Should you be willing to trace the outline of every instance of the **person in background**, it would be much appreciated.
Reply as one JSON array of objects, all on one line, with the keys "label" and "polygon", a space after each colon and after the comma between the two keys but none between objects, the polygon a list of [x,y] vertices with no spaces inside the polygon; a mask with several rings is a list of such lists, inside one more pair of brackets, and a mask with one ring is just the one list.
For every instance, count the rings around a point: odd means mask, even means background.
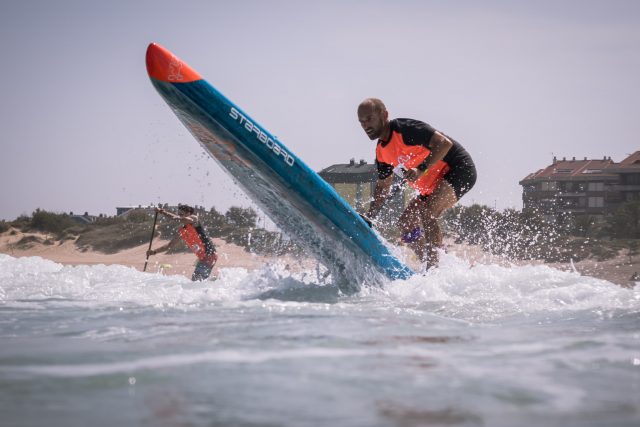
[{"label": "person in background", "polygon": [[160,252],[165,252],[177,244],[181,239],[194,253],[199,258],[192,276],[192,281],[199,281],[205,280],[209,277],[218,258],[215,246],[211,240],[206,234],[193,207],[186,205],[178,204],[178,215],[161,208],[156,208],[157,212],[183,225],[178,230],[178,235],[173,238],[170,242],[154,250],[148,250],[147,255],[155,255]]}]

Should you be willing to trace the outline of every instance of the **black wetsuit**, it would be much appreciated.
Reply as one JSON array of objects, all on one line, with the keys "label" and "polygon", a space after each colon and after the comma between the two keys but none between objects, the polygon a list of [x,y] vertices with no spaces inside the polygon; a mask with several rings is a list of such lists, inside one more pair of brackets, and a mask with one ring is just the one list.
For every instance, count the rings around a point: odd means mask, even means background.
[{"label": "black wetsuit", "polygon": [[[453,145],[442,160],[447,163],[450,169],[443,177],[453,188],[458,199],[459,199],[472,188],[476,181],[477,175],[474,163],[470,155],[459,142],[447,136],[452,141]],[[396,132],[402,135],[403,143],[410,146],[420,145],[430,150],[429,143],[431,138],[436,131],[433,127],[426,123],[418,120],[402,118],[398,118],[390,121],[391,133]],[[388,163],[381,162],[376,159],[378,174],[379,179],[385,179],[393,173],[394,166]],[[422,163],[417,169],[424,171],[427,168]],[[383,147],[390,141],[378,141]]]}]

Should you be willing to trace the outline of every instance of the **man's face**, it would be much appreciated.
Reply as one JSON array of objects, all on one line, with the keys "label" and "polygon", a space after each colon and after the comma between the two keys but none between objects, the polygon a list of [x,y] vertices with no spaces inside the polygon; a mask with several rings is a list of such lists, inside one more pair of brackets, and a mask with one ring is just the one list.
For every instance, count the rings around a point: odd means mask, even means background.
[{"label": "man's face", "polygon": [[373,106],[368,104],[359,106],[358,111],[358,119],[364,131],[371,140],[381,139],[386,119],[386,111],[380,111]]}]

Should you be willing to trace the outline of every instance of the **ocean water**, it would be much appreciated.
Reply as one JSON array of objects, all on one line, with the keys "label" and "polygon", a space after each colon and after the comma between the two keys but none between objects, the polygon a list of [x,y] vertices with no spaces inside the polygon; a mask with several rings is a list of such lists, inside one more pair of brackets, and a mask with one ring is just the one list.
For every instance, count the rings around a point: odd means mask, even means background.
[{"label": "ocean water", "polygon": [[292,273],[276,263],[257,271],[223,269],[217,281],[195,284],[183,277],[143,273],[121,266],[64,266],[39,258],[15,258],[0,254],[0,426],[556,426],[640,426],[640,291],[542,266],[508,267],[468,264],[452,255],[444,255],[440,269],[378,288],[364,287],[357,295],[345,296],[330,284],[322,283],[315,271]]}]

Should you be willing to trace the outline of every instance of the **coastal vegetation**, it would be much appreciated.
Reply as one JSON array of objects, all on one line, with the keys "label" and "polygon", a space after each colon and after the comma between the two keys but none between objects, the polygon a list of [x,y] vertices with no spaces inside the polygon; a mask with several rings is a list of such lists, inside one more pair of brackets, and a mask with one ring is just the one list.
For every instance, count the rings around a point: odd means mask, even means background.
[{"label": "coastal vegetation", "polygon": [[[60,243],[72,239],[80,251],[93,250],[108,254],[131,248],[149,242],[153,225],[153,212],[143,209],[137,209],[118,217],[101,216],[88,222],[75,219],[71,214],[51,212],[38,209],[29,216],[23,215],[13,221],[0,223],[0,233],[9,232],[13,227],[25,233],[35,233],[44,234],[45,238],[29,234],[14,244],[17,248],[27,248],[39,243],[50,244]],[[244,248],[249,252],[266,255],[279,255],[297,250],[297,246],[280,233],[264,229],[257,225],[258,215],[252,208],[232,207],[223,215],[214,208],[199,213],[200,219],[209,236],[213,238],[219,238],[229,243],[233,243]],[[177,231],[177,224],[160,215],[155,228],[154,238],[172,239]],[[190,251],[186,245],[180,244],[170,250],[174,253]]]},{"label": "coastal vegetation", "polygon": [[[631,257],[640,253],[640,202],[628,202],[603,217],[566,217],[559,221],[549,221],[539,212],[509,209],[501,211],[483,205],[457,206],[446,213],[442,220],[444,232],[458,243],[477,245],[488,252],[515,260],[543,260],[547,262],[562,262],[577,261],[588,258],[603,261],[624,253]],[[25,236],[14,245],[25,248],[38,243],[55,245],[71,239],[81,251],[92,250],[110,254],[149,242],[153,221],[153,211],[138,209],[118,217],[101,216],[84,223],[65,213],[56,213],[38,209],[29,216],[23,215],[12,221],[0,221],[0,233],[11,232],[13,228],[32,235]],[[286,253],[299,253],[300,248],[279,232],[266,230],[258,225],[258,213],[251,208],[231,207],[223,214],[213,207],[199,212],[200,219],[209,236],[243,247],[246,251],[264,255],[282,255]],[[154,238],[172,239],[177,230],[176,223],[160,215],[156,226]],[[172,252],[189,251],[185,244],[174,248]],[[44,238],[32,234],[44,234]]]},{"label": "coastal vegetation", "polygon": [[616,210],[609,213],[603,217],[585,216],[569,216],[553,221],[548,221],[542,213],[534,211],[518,211],[511,209],[499,211],[483,205],[457,206],[446,213],[443,220],[446,233],[454,237],[457,242],[479,245],[486,251],[515,260],[529,260],[536,259],[548,262],[562,262],[577,261],[588,258],[603,261],[619,255],[621,251],[626,250],[629,256],[638,254],[640,247],[640,201],[624,203]]}]

